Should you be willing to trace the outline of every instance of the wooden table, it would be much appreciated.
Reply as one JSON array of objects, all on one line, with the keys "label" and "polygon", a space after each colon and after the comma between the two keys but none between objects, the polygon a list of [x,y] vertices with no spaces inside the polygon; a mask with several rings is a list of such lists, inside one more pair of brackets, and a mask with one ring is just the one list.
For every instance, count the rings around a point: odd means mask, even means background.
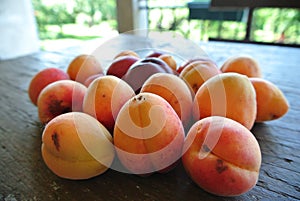
[{"label": "wooden table", "polygon": [[[92,179],[81,181],[73,181],[59,178],[48,169],[42,160],[40,150],[43,126],[39,122],[36,107],[32,105],[27,94],[27,89],[32,76],[45,67],[53,66],[65,69],[73,57],[82,52],[84,46],[50,52],[41,51],[34,54],[10,60],[0,61],[0,72],[1,78],[0,97],[1,105],[0,114],[1,118],[0,131],[0,200],[106,200],[116,201],[121,200],[189,200],[258,200],[262,199],[271,200],[277,199],[284,200],[300,200],[300,98],[300,75],[299,71],[300,57],[300,49],[288,47],[270,46],[236,43],[214,42],[208,42],[199,44],[208,54],[215,61],[220,65],[230,56],[240,54],[248,54],[256,58],[261,65],[264,77],[277,85],[285,94],[290,104],[290,111],[282,119],[255,125],[252,131],[259,142],[262,152],[262,164],[258,183],[252,190],[241,196],[233,198],[218,197],[207,193],[195,185],[187,176],[181,164],[167,174],[155,174],[145,178],[134,175],[126,174],[110,170],[99,176]],[[126,44],[133,45],[143,40],[128,43],[126,38],[118,41],[108,47],[117,52]],[[194,52],[188,47],[181,49],[188,52]],[[165,42],[164,47],[171,46]]]}]

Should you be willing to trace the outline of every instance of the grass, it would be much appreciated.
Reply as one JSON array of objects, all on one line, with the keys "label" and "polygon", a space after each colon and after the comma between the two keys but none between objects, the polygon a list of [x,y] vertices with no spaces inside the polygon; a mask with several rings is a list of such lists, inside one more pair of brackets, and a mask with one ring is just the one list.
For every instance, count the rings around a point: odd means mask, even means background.
[{"label": "grass", "polygon": [[40,32],[40,43],[41,49],[46,50],[53,50],[61,48],[65,48],[71,46],[79,44],[83,41],[100,38],[109,37],[116,33],[116,30],[114,30],[109,22],[102,22],[101,24],[90,27],[80,24],[65,24],[61,27],[57,25],[49,25],[45,27],[47,30]]}]

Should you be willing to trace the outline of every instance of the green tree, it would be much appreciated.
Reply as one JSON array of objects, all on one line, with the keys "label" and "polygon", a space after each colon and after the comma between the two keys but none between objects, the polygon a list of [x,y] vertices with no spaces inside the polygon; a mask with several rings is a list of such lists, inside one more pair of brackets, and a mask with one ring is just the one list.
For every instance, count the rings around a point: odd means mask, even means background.
[{"label": "green tree", "polygon": [[72,12],[70,13],[68,12],[65,4],[61,3],[55,4],[51,6],[47,6],[43,4],[42,0],[33,0],[33,5],[34,7],[36,20],[39,28],[40,33],[42,32],[46,32],[46,26],[49,25],[58,25],[60,28],[60,35],[62,35],[62,29],[64,24],[70,23],[74,23],[75,21],[75,17]]},{"label": "green tree", "polygon": [[[269,31],[273,32],[275,36],[275,40],[284,40],[289,39],[296,41],[298,37],[299,33],[300,19],[300,12],[298,9],[282,8],[260,8],[262,9],[257,9],[254,13],[254,19],[253,30],[256,30]],[[256,40],[260,40],[262,39],[256,38],[253,39]]]},{"label": "green tree", "polygon": [[48,16],[48,24],[58,25],[60,28],[60,33],[62,36],[63,32],[63,25],[66,24],[71,23],[75,23],[75,16],[71,13],[68,12],[65,4],[56,4],[48,8],[49,9],[48,11],[50,12]]},{"label": "green tree", "polygon": [[116,4],[115,0],[75,0],[76,5],[74,9],[74,13],[76,14],[83,13],[89,16],[90,18],[90,22],[88,22],[89,26],[94,26],[92,25],[96,24],[95,19],[95,15],[97,11],[100,11],[102,15],[102,19],[100,20],[105,20],[116,19]]}]

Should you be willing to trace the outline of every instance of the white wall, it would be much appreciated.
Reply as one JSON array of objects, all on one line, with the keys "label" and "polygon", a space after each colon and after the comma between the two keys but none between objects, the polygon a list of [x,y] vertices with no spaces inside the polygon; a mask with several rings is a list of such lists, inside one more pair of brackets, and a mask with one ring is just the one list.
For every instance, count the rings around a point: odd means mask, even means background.
[{"label": "white wall", "polygon": [[39,50],[39,42],[36,22],[34,16],[32,4],[30,0],[1,0],[0,9],[0,60],[13,58],[29,54]]}]

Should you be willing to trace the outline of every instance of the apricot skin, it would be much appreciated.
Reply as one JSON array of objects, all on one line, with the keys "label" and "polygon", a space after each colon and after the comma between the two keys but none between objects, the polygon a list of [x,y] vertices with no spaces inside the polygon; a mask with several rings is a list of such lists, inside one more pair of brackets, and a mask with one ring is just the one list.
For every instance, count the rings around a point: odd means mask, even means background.
[{"label": "apricot skin", "polygon": [[237,73],[223,73],[213,77],[208,80],[200,87],[195,96],[193,106],[193,115],[195,120],[202,119],[209,116],[223,116],[234,120],[240,123],[250,130],[253,126],[255,121],[257,108],[256,103],[256,95],[255,90],[248,77]]},{"label": "apricot skin", "polygon": [[158,57],[159,58],[163,60],[163,61],[167,63],[170,68],[174,71],[178,70],[177,69],[177,65],[176,61],[172,55],[167,54],[163,54]]},{"label": "apricot skin", "polygon": [[117,154],[121,162],[128,172],[140,175],[149,175],[155,172],[159,172],[163,173],[172,169],[180,158],[184,139],[184,130],[181,121],[169,103],[161,97],[155,94],[143,92],[130,99],[122,108],[117,118],[114,131],[114,142]]},{"label": "apricot skin", "polygon": [[262,78],[250,78],[250,80],[254,87],[256,92],[257,112],[256,118],[255,122],[260,122],[274,120],[280,118],[285,115],[288,111],[289,109],[289,104],[286,98],[281,90],[274,84],[273,83]]},{"label": "apricot skin", "polygon": [[37,104],[38,110],[39,118],[42,123],[46,123],[55,117],[61,114],[74,111],[82,111],[83,99],[87,90],[85,86],[77,82],[70,80],[61,80],[50,84],[45,87],[41,92],[39,96]]},{"label": "apricot skin", "polygon": [[260,67],[257,61],[253,58],[249,56],[245,55],[243,56],[234,56],[227,59],[222,66],[221,69],[222,72],[234,72],[239,73],[245,75],[249,77],[262,77],[262,75]]},{"label": "apricot skin", "polygon": [[84,85],[87,87],[96,79],[105,75],[102,73],[101,73],[99,74],[92,75],[85,80]]},{"label": "apricot skin", "polygon": [[63,178],[76,180],[81,179],[87,179],[101,174],[109,168],[114,158],[114,151],[112,143],[112,138],[108,131],[94,118],[86,114],[79,112],[72,112],[60,115],[51,120],[46,126],[42,135],[42,146],[41,148],[43,160],[50,170],[58,176]]},{"label": "apricot skin", "polygon": [[204,61],[198,60],[189,64],[183,69],[179,75],[179,77],[183,79],[188,85],[192,91],[196,94],[201,85],[207,80],[212,77],[216,75],[221,73],[221,72],[217,67],[216,65],[209,61]]},{"label": "apricot skin", "polygon": [[91,55],[82,54],[77,56],[69,63],[67,70],[67,72],[70,77],[70,79],[81,83],[82,83],[83,85],[87,78],[93,75],[103,73],[103,69],[102,69],[101,65],[95,56]]},{"label": "apricot skin", "polygon": [[192,96],[189,89],[185,83],[178,76],[170,74],[162,73],[156,73],[149,77],[143,85],[140,92],[148,92],[156,94],[162,97],[168,101],[178,115],[182,121],[185,128],[186,128],[190,125],[192,118],[192,107],[193,103],[192,100]]},{"label": "apricot skin", "polygon": [[212,65],[217,66],[217,64],[213,61],[207,57],[197,57],[195,58],[189,59],[185,61],[177,68],[177,72],[180,74],[184,68],[185,68],[190,64],[196,61],[211,63],[209,64]]},{"label": "apricot skin", "polygon": [[255,186],[258,180],[261,163],[261,153],[259,145],[253,134],[241,124],[225,117],[211,116],[198,121],[193,125],[187,135],[184,146],[182,160],[185,169],[187,173],[195,183],[206,191],[219,196],[237,196],[247,192]]},{"label": "apricot skin", "polygon": [[125,103],[128,100],[135,95],[133,89],[124,81],[117,77],[111,75],[107,75],[98,78],[93,81],[88,88],[85,96],[83,102],[83,112],[87,113],[94,117],[100,122],[112,133],[114,128],[115,120],[120,109]]},{"label": "apricot skin", "polygon": [[47,68],[40,71],[33,77],[29,85],[28,92],[29,97],[33,104],[36,105],[37,105],[38,95],[39,97],[40,92],[49,84],[59,80],[68,80],[70,79],[68,74],[62,70],[57,68],[51,67],[52,68]]},{"label": "apricot skin", "polygon": [[120,52],[113,58],[116,59],[123,56],[133,56],[137,58],[141,58],[140,57],[135,51],[129,50],[124,50]]},{"label": "apricot skin", "polygon": [[126,73],[130,67],[132,65],[139,60],[139,58],[134,56],[122,56],[113,60],[111,64],[109,66],[107,70],[106,75],[113,75],[119,78],[122,78]]},{"label": "apricot skin", "polygon": [[154,57],[148,57],[150,58],[145,58],[141,59],[130,66],[130,67],[126,73],[122,78],[122,80],[123,80],[129,84],[134,90],[137,95],[139,93],[142,86],[147,79],[152,75],[156,73],[167,73],[174,74],[175,72],[162,60],[158,58]]}]

